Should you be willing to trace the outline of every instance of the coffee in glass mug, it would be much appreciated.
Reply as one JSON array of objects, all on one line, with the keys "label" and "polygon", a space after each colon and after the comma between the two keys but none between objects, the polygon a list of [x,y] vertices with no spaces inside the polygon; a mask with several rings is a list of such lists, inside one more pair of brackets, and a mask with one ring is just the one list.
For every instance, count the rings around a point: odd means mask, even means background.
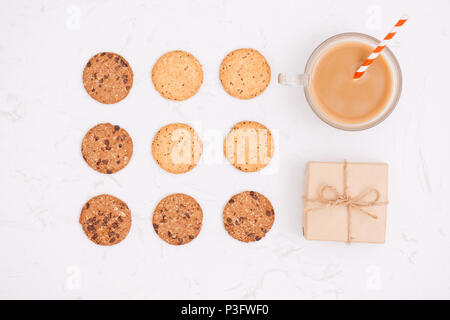
[{"label": "coffee in glass mug", "polygon": [[385,48],[360,79],[353,79],[353,75],[380,41],[367,35],[355,33],[347,33],[335,36],[322,43],[313,53],[308,61],[304,75],[279,74],[279,83],[290,85],[303,85],[306,97],[312,109],[322,120],[335,127],[346,130],[361,130],[374,126],[386,118],[394,108],[399,98],[401,90],[401,72],[397,61],[389,49]]}]

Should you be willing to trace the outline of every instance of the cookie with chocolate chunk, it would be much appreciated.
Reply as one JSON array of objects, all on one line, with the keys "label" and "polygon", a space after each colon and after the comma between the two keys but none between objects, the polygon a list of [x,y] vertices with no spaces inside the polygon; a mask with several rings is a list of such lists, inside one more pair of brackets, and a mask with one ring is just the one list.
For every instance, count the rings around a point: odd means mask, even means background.
[{"label": "cookie with chocolate chunk", "polygon": [[246,191],[235,195],[229,200],[224,209],[223,214],[223,220],[224,226],[229,235],[238,240],[245,242],[258,241],[262,239],[269,231],[274,223],[275,215],[272,205],[268,199],[260,193],[253,191]]},{"label": "cookie with chocolate chunk", "polygon": [[160,167],[168,172],[176,174],[184,173],[194,168],[199,161],[203,150],[203,145],[198,135],[193,128],[186,124],[182,123],[174,123],[162,127],[156,134],[152,143],[152,154],[154,159]]},{"label": "cookie with chocolate chunk", "polygon": [[176,194],[171,194],[160,201],[154,211],[152,221],[154,229],[160,238],[166,242],[173,245],[180,245],[187,244],[197,237],[202,227],[203,213],[201,208],[195,199],[185,194],[178,193]]},{"label": "cookie with chocolate chunk", "polygon": [[83,207],[80,216],[79,221],[85,233],[90,240],[99,245],[108,246],[114,245],[124,240],[129,232],[131,225],[131,212],[126,203],[115,197],[107,194],[103,194],[91,198]]},{"label": "cookie with chocolate chunk", "polygon": [[81,149],[83,158],[90,167],[99,172],[107,174],[112,174],[124,168],[129,162],[133,153],[133,142],[130,136],[126,130],[117,125],[113,125],[109,123],[103,123],[95,126],[87,132],[82,142]]},{"label": "cookie with chocolate chunk", "polygon": [[224,143],[224,153],[226,158],[233,166],[242,171],[247,172],[253,172],[261,170],[269,164],[274,153],[274,139],[269,129],[263,124],[253,121],[241,121],[234,125],[226,137]]},{"label": "cookie with chocolate chunk", "polygon": [[239,49],[231,52],[224,58],[220,67],[220,79],[223,86],[227,93],[237,98],[244,99],[251,99],[261,94],[266,89],[270,82],[271,78],[271,70],[269,65],[264,56],[256,50],[247,48],[248,49]]},{"label": "cookie with chocolate chunk", "polygon": [[119,102],[127,96],[131,89],[133,82],[133,72],[128,62],[121,56],[115,53],[109,52],[104,52],[94,55],[87,63],[83,72],[83,83],[86,90],[91,97],[100,102],[106,104],[111,104]]},{"label": "cookie with chocolate chunk", "polygon": [[167,53],[160,57],[155,64],[152,70],[152,80],[155,88],[163,97],[167,99],[180,101],[188,99],[197,93],[203,81],[203,72],[201,64],[194,56],[189,53],[184,51],[176,50]]}]

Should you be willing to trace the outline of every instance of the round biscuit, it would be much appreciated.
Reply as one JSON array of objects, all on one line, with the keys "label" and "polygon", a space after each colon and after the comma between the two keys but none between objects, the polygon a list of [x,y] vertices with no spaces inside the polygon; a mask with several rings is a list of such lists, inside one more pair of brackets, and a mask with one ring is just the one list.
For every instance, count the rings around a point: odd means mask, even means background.
[{"label": "round biscuit", "polygon": [[185,51],[175,50],[167,53],[160,57],[155,64],[152,70],[152,80],[155,88],[164,98],[179,101],[185,100],[195,95],[201,87],[203,80],[203,71],[200,62],[191,54]]},{"label": "round biscuit", "polygon": [[115,53],[109,52],[104,52],[94,55],[87,63],[83,72],[83,83],[86,90],[90,96],[99,102],[106,104],[111,104],[119,102],[127,96],[130,91],[133,84],[133,72],[128,62],[121,56]]},{"label": "round biscuit", "polygon": [[175,245],[182,245],[190,242],[197,237],[202,227],[203,213],[201,207],[194,198],[185,194],[178,193],[176,194],[172,194],[162,199],[158,204],[154,211],[152,219],[153,226],[155,231],[161,239],[170,244]]},{"label": "round biscuit", "polygon": [[126,130],[117,125],[113,125],[109,123],[103,123],[95,126],[86,133],[81,145],[81,151],[83,158],[89,166],[100,173],[111,174],[123,169],[129,162],[133,153],[133,142],[130,136]]},{"label": "round biscuit", "polygon": [[233,166],[242,171],[247,172],[255,172],[261,170],[269,164],[274,153],[274,139],[269,129],[263,124],[253,121],[241,121],[234,125],[224,140],[224,153],[226,158]]},{"label": "round biscuit", "polygon": [[269,65],[264,56],[254,49],[240,49],[230,52],[223,60],[220,67],[220,79],[223,87],[227,93],[234,97],[242,99],[250,99],[256,97],[265,91],[271,80],[271,70]]},{"label": "round biscuit", "polygon": [[91,198],[83,207],[80,215],[79,222],[87,237],[96,244],[104,246],[110,246],[120,243],[128,234],[131,227],[131,212],[126,203],[111,195],[103,194]]},{"label": "round biscuit", "polygon": [[182,123],[174,123],[162,127],[156,134],[152,143],[152,154],[154,159],[160,167],[168,172],[176,174],[184,173],[194,168],[200,160],[203,148],[202,142],[200,138],[193,128],[186,124]]},{"label": "round biscuit", "polygon": [[269,232],[274,223],[275,215],[272,205],[268,199],[263,195],[254,191],[246,191],[235,195],[229,200],[225,206],[223,213],[223,220],[224,226],[229,235],[240,241],[245,242],[260,241]]}]

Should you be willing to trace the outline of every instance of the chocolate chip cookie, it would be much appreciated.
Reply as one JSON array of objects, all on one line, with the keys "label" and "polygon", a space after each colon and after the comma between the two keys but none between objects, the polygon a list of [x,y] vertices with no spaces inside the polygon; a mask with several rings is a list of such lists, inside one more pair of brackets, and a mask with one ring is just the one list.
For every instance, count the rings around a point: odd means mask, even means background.
[{"label": "chocolate chip cookie", "polygon": [[81,150],[83,158],[90,167],[99,172],[107,174],[112,174],[124,168],[129,162],[133,153],[133,142],[127,131],[119,126],[108,123],[103,123],[97,125],[89,130],[82,141]]},{"label": "chocolate chip cookie", "polygon": [[86,90],[91,97],[100,102],[106,104],[111,104],[119,102],[127,96],[130,91],[133,84],[133,72],[128,62],[121,56],[115,53],[109,52],[103,52],[95,55],[88,61],[83,72],[83,83]]},{"label": "chocolate chip cookie", "polygon": [[243,121],[234,125],[226,137],[224,144],[224,153],[226,158],[233,166],[242,171],[247,172],[253,172],[258,171],[265,167],[269,164],[274,153],[274,140],[270,131],[267,127],[260,123],[252,121]]},{"label": "chocolate chip cookie", "polygon": [[194,56],[189,53],[184,51],[176,50],[167,53],[160,57],[155,64],[152,70],[152,80],[155,88],[163,97],[167,99],[180,101],[188,99],[197,93],[203,81],[203,72],[201,64]]},{"label": "chocolate chip cookie", "polygon": [[152,223],[155,231],[161,239],[172,245],[182,245],[190,242],[198,236],[202,226],[203,213],[201,208],[195,199],[185,194],[178,193],[170,195],[161,200],[155,209],[153,215]]},{"label": "chocolate chip cookie", "polygon": [[271,78],[271,69],[264,56],[254,49],[239,49],[229,53],[223,60],[220,69],[220,79],[223,86],[227,93],[237,98],[244,99],[251,99],[261,94],[266,89],[270,82]]},{"label": "chocolate chip cookie", "polygon": [[272,205],[268,199],[260,193],[253,191],[246,191],[235,195],[229,200],[224,209],[223,214],[223,220],[224,226],[229,235],[238,240],[245,242],[258,241],[262,239],[269,231],[274,223],[275,215]]},{"label": "chocolate chip cookie", "polygon": [[99,245],[108,246],[114,245],[124,240],[129,232],[131,225],[131,212],[126,203],[115,197],[107,194],[103,194],[91,198],[83,207],[80,216],[79,221],[85,233],[90,240]]}]

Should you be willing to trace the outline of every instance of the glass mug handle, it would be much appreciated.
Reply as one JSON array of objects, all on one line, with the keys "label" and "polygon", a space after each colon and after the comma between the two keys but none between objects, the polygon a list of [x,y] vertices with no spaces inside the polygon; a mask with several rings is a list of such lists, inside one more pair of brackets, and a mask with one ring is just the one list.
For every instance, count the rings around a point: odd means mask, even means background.
[{"label": "glass mug handle", "polygon": [[290,86],[303,86],[304,79],[304,75],[302,74],[282,73],[281,72],[278,76],[278,83],[283,85]]}]

